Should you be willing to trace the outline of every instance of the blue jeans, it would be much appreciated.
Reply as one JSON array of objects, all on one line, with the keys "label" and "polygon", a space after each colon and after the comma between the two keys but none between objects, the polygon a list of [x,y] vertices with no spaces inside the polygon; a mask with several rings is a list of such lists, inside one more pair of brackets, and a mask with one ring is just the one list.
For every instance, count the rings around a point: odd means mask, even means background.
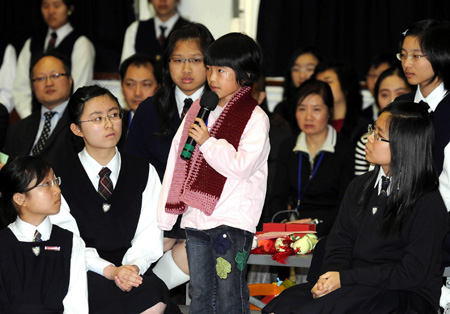
[{"label": "blue jeans", "polygon": [[191,298],[190,313],[197,314],[249,314],[249,292],[246,280],[247,261],[253,238],[253,234],[247,231],[222,225],[213,229],[201,230],[186,228],[187,239],[186,244],[189,266],[190,276],[189,293]]}]

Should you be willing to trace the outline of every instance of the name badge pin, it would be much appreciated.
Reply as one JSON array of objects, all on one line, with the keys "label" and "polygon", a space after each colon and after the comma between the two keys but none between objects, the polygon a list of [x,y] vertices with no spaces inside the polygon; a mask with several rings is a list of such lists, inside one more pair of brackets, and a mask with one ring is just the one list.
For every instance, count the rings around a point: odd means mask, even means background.
[{"label": "name badge pin", "polygon": [[32,247],[32,251],[36,257],[37,256],[40,254],[40,247],[38,246],[34,247]]}]

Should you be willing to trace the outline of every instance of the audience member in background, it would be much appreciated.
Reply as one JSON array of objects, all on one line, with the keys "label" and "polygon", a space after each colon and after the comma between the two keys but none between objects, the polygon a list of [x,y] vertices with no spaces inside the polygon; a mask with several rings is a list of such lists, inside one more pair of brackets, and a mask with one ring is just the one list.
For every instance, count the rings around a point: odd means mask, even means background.
[{"label": "audience member in background", "polygon": [[55,50],[64,55],[71,63],[73,70],[72,74],[75,88],[86,85],[93,79],[95,52],[93,44],[84,36],[80,35],[72,26],[69,21],[69,17],[74,13],[74,7],[71,0],[41,0],[41,13],[48,28],[39,30],[33,33],[32,37],[26,41],[19,55],[17,66],[17,72],[14,81],[13,93],[15,109],[21,118],[29,116],[32,112],[40,110],[39,104],[32,99],[32,93],[29,82],[30,65],[36,57],[44,52]]},{"label": "audience member in background", "polygon": [[38,56],[36,63],[32,65],[32,68],[29,78],[29,83],[37,100],[42,104],[40,110],[35,112],[30,116],[15,123],[10,126],[7,135],[2,151],[11,157],[16,156],[26,156],[24,155],[42,156],[51,162],[52,166],[54,161],[74,149],[70,140],[69,119],[66,107],[72,91],[73,83],[70,65],[64,56],[53,51]]},{"label": "audience member in background", "polygon": [[[377,108],[376,112],[380,112],[391,102],[398,96],[411,92],[411,87],[408,83],[402,69],[398,67],[392,67],[382,72],[377,81],[374,88],[375,106]],[[370,165],[365,156],[365,147],[369,133],[366,133],[361,137],[356,146],[355,159],[355,175],[360,175],[368,171]]]},{"label": "audience member in background", "polygon": [[[272,176],[272,194],[267,196],[263,217],[266,222],[270,221],[279,222],[286,220],[302,219],[306,222],[318,218],[317,232],[319,237],[327,235],[333,223],[346,188],[353,177],[354,164],[353,160],[354,148],[348,139],[334,129],[329,123],[333,116],[333,94],[328,84],[317,80],[309,80],[300,87],[294,97],[297,101],[296,118],[301,133],[291,137],[281,144],[275,167],[275,172]],[[292,219],[291,216],[294,211],[298,213]]]},{"label": "audience member in background", "polygon": [[367,143],[367,160],[377,165],[375,170],[358,177],[351,182],[342,201],[338,216],[327,241],[321,276],[315,281],[286,289],[263,309],[263,313],[320,313],[324,314],[371,313],[406,313],[410,314],[439,313],[439,299],[442,282],[442,242],[449,229],[447,212],[438,188],[438,178],[433,162],[432,152],[434,129],[426,106],[408,101],[395,101],[386,107],[377,120]]},{"label": "audience member in background", "polygon": [[14,108],[14,103],[12,93],[13,86],[13,82],[15,77],[16,69],[16,52],[13,46],[10,44],[3,43],[0,39],[0,102],[10,113]]},{"label": "audience member in background", "polygon": [[356,72],[352,68],[341,63],[336,63],[330,62],[328,63],[322,63],[317,66],[315,72],[314,77],[329,84],[333,93],[334,103],[332,119],[330,123],[336,131],[341,133],[351,140],[355,145],[363,133],[367,133],[367,121],[360,117],[362,105],[362,97],[360,91],[360,84]]},{"label": "audience member in background", "polygon": [[141,102],[149,97],[153,96],[161,81],[160,75],[158,73],[155,61],[146,54],[135,54],[124,61],[119,68],[119,72],[122,92],[127,106],[129,110],[123,110],[122,127],[122,138],[119,146],[125,145],[126,139],[134,114]]},{"label": "audience member in background", "polygon": [[369,68],[367,72],[366,79],[367,88],[372,96],[374,97],[374,102],[369,106],[362,110],[361,116],[370,123],[373,123],[378,117],[379,113],[379,109],[376,105],[375,86],[380,74],[389,68],[393,67],[397,65],[396,59],[390,54],[380,54],[373,57],[370,63]]},{"label": "audience member in background", "polygon": [[298,126],[295,117],[295,110],[296,104],[291,101],[292,98],[295,94],[297,88],[312,76],[317,65],[323,61],[320,55],[312,48],[302,48],[296,50],[292,56],[289,63],[289,67],[285,74],[283,88],[283,100],[274,109],[270,124],[278,126],[290,133],[296,134],[298,130]]},{"label": "audience member in background", "polygon": [[167,39],[172,30],[176,29],[188,24],[189,22],[181,17],[177,11],[177,6],[180,0],[148,0],[148,3],[153,5],[156,16],[148,20],[142,21],[134,21],[127,29],[125,35],[122,52],[121,61],[122,62],[127,58],[136,53],[144,53],[148,54],[158,62],[161,58],[167,44]]},{"label": "audience member in background", "polygon": [[[206,88],[206,69],[203,60],[205,51],[214,40],[208,29],[201,24],[191,23],[172,32],[169,37],[167,47],[162,59],[163,75],[163,81],[155,96],[146,100],[139,106],[130,128],[127,140],[126,151],[132,154],[142,157],[155,167],[161,180],[164,174],[172,140],[191,104],[201,96]],[[189,280],[189,272],[185,244],[185,231],[179,227],[182,216],[172,230],[164,233],[164,254],[153,270],[167,285],[171,289]]]},{"label": "audience member in background", "polygon": [[68,109],[71,123],[70,128],[74,135],[85,143],[82,152],[72,154],[67,158],[59,160],[54,169],[65,183],[61,188],[63,195],[61,213],[52,217],[52,222],[79,235],[86,242],[87,252],[89,308],[91,314],[102,313],[163,313],[169,301],[167,286],[148,268],[163,254],[162,231],[157,228],[156,211],[160,188],[160,183],[155,169],[141,158],[119,152],[116,146],[121,136],[121,109],[117,99],[107,89],[97,86],[87,86],[77,90],[70,99]]}]

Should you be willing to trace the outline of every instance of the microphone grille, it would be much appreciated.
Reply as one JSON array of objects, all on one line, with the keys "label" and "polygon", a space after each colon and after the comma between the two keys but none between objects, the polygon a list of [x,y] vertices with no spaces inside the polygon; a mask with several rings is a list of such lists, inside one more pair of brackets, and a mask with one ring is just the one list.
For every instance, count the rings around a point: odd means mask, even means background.
[{"label": "microphone grille", "polygon": [[200,106],[205,107],[210,110],[215,110],[216,107],[219,101],[218,95],[215,93],[211,91],[205,91],[200,100]]}]

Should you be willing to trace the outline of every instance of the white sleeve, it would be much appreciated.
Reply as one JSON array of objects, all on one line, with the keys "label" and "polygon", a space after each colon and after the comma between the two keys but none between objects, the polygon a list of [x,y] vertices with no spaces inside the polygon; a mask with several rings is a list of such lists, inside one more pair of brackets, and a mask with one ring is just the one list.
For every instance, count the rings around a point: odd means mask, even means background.
[{"label": "white sleeve", "polygon": [[121,63],[126,59],[131,56],[135,54],[135,41],[139,22],[135,21],[128,27],[125,33],[122,51],[121,59]]},{"label": "white sleeve", "polygon": [[73,237],[73,241],[70,270],[70,279],[68,292],[63,300],[64,314],[84,314],[89,312],[88,303],[87,274],[85,252],[85,243],[80,237],[74,234]]},{"label": "white sleeve", "polygon": [[443,169],[439,177],[439,189],[447,209],[447,211],[450,211],[450,143],[448,144],[447,144],[444,150],[444,156]]},{"label": "white sleeve", "polygon": [[132,245],[127,251],[123,258],[122,265],[135,265],[139,267],[141,274],[145,273],[153,262],[157,261],[163,255],[163,232],[157,227],[157,209],[158,199],[161,188],[161,184],[157,173],[155,169],[152,165],[149,165],[149,172],[147,184],[142,196],[142,203],[140,216],[135,235],[131,243]]},{"label": "white sleeve", "polygon": [[13,85],[13,94],[15,110],[22,119],[30,115],[32,107],[31,104],[31,88],[29,76],[30,61],[31,57],[30,47],[31,39],[28,39],[25,43],[19,55],[17,63],[17,67]]},{"label": "white sleeve", "polygon": [[244,180],[250,177],[261,168],[263,164],[267,163],[268,156],[270,149],[268,134],[269,130],[269,118],[258,105],[253,112],[245,128],[240,140],[239,145],[237,150],[229,143],[224,139],[218,139],[211,137],[200,146],[200,150],[208,164],[219,173],[225,177],[240,180]]},{"label": "white sleeve", "polygon": [[14,108],[14,103],[12,94],[13,86],[16,70],[16,53],[14,47],[11,45],[7,45],[2,62],[0,65],[0,103],[4,105],[10,113]]},{"label": "white sleeve", "polygon": [[[77,235],[80,235],[78,227],[75,219],[70,213],[70,209],[67,202],[61,194],[61,208],[59,214],[49,216],[52,223],[70,231]],[[113,264],[101,258],[98,253],[96,249],[91,247],[86,247],[86,261],[88,270],[92,271],[98,274],[103,276],[103,269],[108,266]]]},{"label": "white sleeve", "polygon": [[95,50],[93,44],[84,36],[80,36],[76,41],[74,45],[71,57],[72,67],[72,76],[74,83],[74,91],[83,86],[90,85],[93,79],[94,64],[95,58]]}]

